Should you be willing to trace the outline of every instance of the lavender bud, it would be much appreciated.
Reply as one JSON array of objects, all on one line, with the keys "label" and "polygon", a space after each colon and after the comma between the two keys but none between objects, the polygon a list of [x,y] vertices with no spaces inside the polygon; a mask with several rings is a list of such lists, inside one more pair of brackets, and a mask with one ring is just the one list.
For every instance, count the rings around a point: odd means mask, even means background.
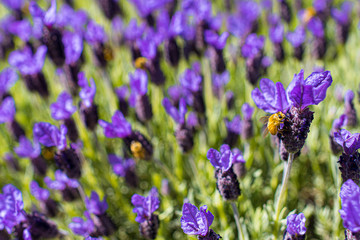
[{"label": "lavender bud", "polygon": [[350,24],[344,24],[346,25],[338,24],[336,26],[336,35],[337,41],[341,44],[345,44],[348,38],[350,26]]},{"label": "lavender bud", "polygon": [[355,95],[354,94],[351,90],[348,90],[345,94],[344,98],[345,106],[345,112],[344,112],[347,118],[347,126],[352,127],[353,127],[357,126],[357,122],[358,123],[356,110],[354,106],[353,101]]},{"label": "lavender bud", "polygon": [[221,238],[221,236],[217,234],[216,233],[213,229],[210,229],[207,235],[203,237],[204,236],[198,235],[198,239],[201,240],[217,240]]},{"label": "lavender bud", "polygon": [[65,74],[67,80],[67,84],[69,88],[69,90],[73,96],[77,95],[78,89],[79,89],[78,80],[78,75],[80,71],[80,65],[77,61],[75,64],[67,64],[63,66],[63,70]]},{"label": "lavender bud", "polygon": [[43,44],[47,46],[49,56],[57,67],[61,67],[64,63],[65,61],[65,57],[64,46],[62,40],[62,36],[61,32],[57,29],[56,28],[52,28],[44,27],[43,30],[43,35],[41,40]]},{"label": "lavender bud", "polygon": [[348,155],[344,152],[340,157],[338,162],[340,165],[339,169],[340,169],[343,182],[345,182],[349,179],[351,179],[357,184],[359,184],[360,176],[360,155],[357,151],[352,154]]},{"label": "lavender bud", "polygon": [[249,120],[244,119],[242,122],[242,130],[241,134],[244,139],[247,140],[252,138],[253,136],[253,123],[251,119]]},{"label": "lavender bud", "polygon": [[77,141],[79,136],[75,121],[74,122],[73,118],[69,118],[64,120],[64,124],[67,128],[68,129],[67,134],[69,138],[72,142],[76,142]]},{"label": "lavender bud", "polygon": [[52,222],[48,220],[42,215],[36,212],[35,212],[30,215],[26,215],[27,222],[29,226],[28,228],[33,239],[48,238],[53,238],[59,236],[60,234],[55,223]]},{"label": "lavender bud", "polygon": [[342,151],[343,150],[342,146],[337,143],[334,138],[334,131],[331,131],[329,136],[330,148],[333,154],[335,155],[339,155]]},{"label": "lavender bud", "polygon": [[143,123],[144,123],[151,119],[153,115],[151,103],[150,103],[148,95],[144,94],[145,95],[138,95],[136,101],[135,109],[137,118]]},{"label": "lavender bud", "polygon": [[77,154],[74,149],[70,148],[68,148],[56,153],[54,158],[57,165],[62,171],[64,171],[69,178],[80,178],[81,176],[81,163],[79,158]]},{"label": "lavender bud", "polygon": [[206,30],[209,28],[208,25],[205,20],[201,20],[196,26],[195,42],[195,46],[198,52],[202,52],[205,48],[206,44],[204,34],[205,30]]},{"label": "lavender bud", "polygon": [[26,85],[29,91],[34,92],[36,92],[40,94],[40,96],[44,97],[48,97],[49,95],[48,87],[44,76],[42,72],[38,72],[38,73],[30,75],[26,75],[23,77]]},{"label": "lavender bud", "polygon": [[256,85],[257,82],[261,75],[261,64],[263,57],[263,55],[261,54],[253,58],[250,58],[246,59],[246,75],[247,79],[252,85]]},{"label": "lavender bud", "polygon": [[93,131],[97,125],[99,118],[98,114],[97,105],[93,103],[90,107],[86,107],[84,104],[80,104],[80,113],[84,123],[89,130]]},{"label": "lavender bud", "polygon": [[180,58],[180,51],[179,47],[176,42],[175,38],[170,38],[170,39],[165,41],[164,43],[165,57],[170,64],[174,67],[175,67],[178,65]]},{"label": "lavender bud", "polygon": [[106,17],[110,20],[112,20],[116,15],[121,13],[121,10],[119,6],[117,1],[111,0],[97,0],[98,3],[102,11]]},{"label": "lavender bud", "polygon": [[228,110],[233,109],[235,102],[234,93],[231,91],[227,91],[225,94],[226,101]]},{"label": "lavender bud", "polygon": [[274,43],[274,51],[275,57],[278,62],[282,62],[283,61],[285,56],[284,53],[283,44],[281,43]]},{"label": "lavender bud", "polygon": [[288,23],[290,23],[291,19],[291,15],[292,15],[290,6],[289,5],[287,1],[285,0],[281,0],[279,1],[280,5],[280,14],[282,19]]},{"label": "lavender bud", "polygon": [[14,119],[11,121],[6,123],[7,128],[8,128],[12,135],[16,140],[17,141],[19,141],[20,137],[25,136],[25,132],[21,125]]},{"label": "lavender bud", "polygon": [[183,152],[188,152],[192,150],[194,143],[194,139],[192,128],[189,127],[184,124],[180,124],[182,125],[178,125],[177,128],[175,132],[175,136],[177,141]]},{"label": "lavender bud", "polygon": [[286,229],[283,236],[283,240],[305,240],[306,235],[305,234],[303,235],[292,235],[288,232],[287,231]]},{"label": "lavender bud", "polygon": [[159,226],[160,222],[159,221],[158,215],[152,213],[150,218],[145,220],[144,222],[140,223],[140,227],[139,227],[141,235],[147,239],[155,239],[157,235],[157,233]]},{"label": "lavender bud", "polygon": [[50,198],[49,198],[43,202],[41,202],[41,208],[44,209],[45,214],[50,217],[55,217],[59,212],[59,203],[54,200]]},{"label": "lavender bud", "polygon": [[231,167],[229,170],[225,171],[220,168],[217,168],[215,172],[215,177],[217,180],[216,186],[224,200],[236,200],[241,193],[241,191],[239,187],[239,183],[237,179],[237,177]]}]

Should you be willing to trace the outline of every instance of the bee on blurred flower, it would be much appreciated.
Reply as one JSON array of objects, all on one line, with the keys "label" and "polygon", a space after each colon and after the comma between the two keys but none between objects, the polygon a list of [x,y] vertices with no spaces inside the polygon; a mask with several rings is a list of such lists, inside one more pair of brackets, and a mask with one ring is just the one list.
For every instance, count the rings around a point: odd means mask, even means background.
[{"label": "bee on blurred flower", "polygon": [[132,141],[131,144],[130,149],[134,157],[138,159],[145,159],[147,156],[146,150],[145,149],[140,142],[136,141]]},{"label": "bee on blurred flower", "polygon": [[144,70],[146,69],[146,65],[148,60],[144,57],[138,57],[135,61],[134,66],[135,64],[135,68],[139,68]]},{"label": "bee on blurred flower", "polygon": [[266,127],[263,133],[263,137],[268,136],[266,135],[270,132],[272,135],[276,135],[278,131],[279,132],[281,133],[280,126],[286,120],[286,116],[285,114],[281,112],[276,112],[278,113],[273,114],[270,116],[265,116],[260,118],[260,120],[264,125],[265,123]]},{"label": "bee on blurred flower", "polygon": [[302,21],[307,24],[316,14],[316,10],[312,7],[308,7],[310,8],[305,9],[302,16]]}]

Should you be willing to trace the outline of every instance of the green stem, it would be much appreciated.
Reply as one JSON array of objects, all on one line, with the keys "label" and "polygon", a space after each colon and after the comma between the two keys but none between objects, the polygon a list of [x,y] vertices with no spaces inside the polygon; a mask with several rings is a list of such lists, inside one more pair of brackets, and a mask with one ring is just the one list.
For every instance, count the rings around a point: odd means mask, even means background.
[{"label": "green stem", "polygon": [[[280,213],[284,203],[286,199],[286,192],[291,170],[293,159],[294,161],[294,153],[289,153],[289,155],[286,169],[284,169],[284,174],[283,176],[281,188],[279,196],[277,200],[275,211],[276,211],[274,229],[274,236],[276,240],[277,238],[278,228]],[[286,166],[284,163],[284,167]]]},{"label": "green stem", "polygon": [[236,204],[235,206],[235,202],[231,202],[231,204],[233,211],[236,224],[238,231],[238,240],[243,240],[245,239],[244,236],[240,222],[240,217]]}]

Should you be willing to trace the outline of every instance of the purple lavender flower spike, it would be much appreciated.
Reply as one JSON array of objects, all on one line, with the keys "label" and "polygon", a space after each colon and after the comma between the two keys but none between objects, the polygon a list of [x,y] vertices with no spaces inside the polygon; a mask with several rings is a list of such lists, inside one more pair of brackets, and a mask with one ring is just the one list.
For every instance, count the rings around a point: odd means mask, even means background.
[{"label": "purple lavender flower spike", "polygon": [[2,96],[10,90],[10,89],[15,83],[18,79],[18,76],[15,70],[11,68],[5,68],[0,74],[0,97]]},{"label": "purple lavender flower spike", "polygon": [[105,213],[108,208],[108,205],[106,201],[106,197],[104,197],[103,201],[100,201],[100,199],[97,193],[93,191],[91,193],[90,199],[86,197],[85,201],[86,207],[88,211],[89,212],[96,215],[100,215]]},{"label": "purple lavender flower spike", "polygon": [[156,58],[157,52],[157,48],[159,44],[160,44],[162,40],[161,36],[155,33],[151,28],[147,28],[144,32],[143,36],[136,41],[137,44],[140,50],[142,56],[148,59],[152,60]]},{"label": "purple lavender flower spike", "polygon": [[25,42],[28,42],[32,35],[32,27],[29,21],[25,19],[26,20],[16,21],[12,22],[7,28],[10,33],[17,36],[22,40]]},{"label": "purple lavender flower spike", "polygon": [[340,132],[335,132],[334,134],[334,138],[337,143],[343,147],[344,153],[348,155],[352,155],[356,150],[360,148],[360,133],[351,134],[350,132],[342,128]]},{"label": "purple lavender flower spike", "polygon": [[356,233],[360,231],[360,221],[359,217],[360,213],[360,190],[359,186],[354,183],[351,179],[349,179],[342,185],[340,194],[341,198],[342,209],[340,210],[339,211],[340,215],[343,220],[343,224],[345,228],[349,229],[351,232]]},{"label": "purple lavender flower spike", "polygon": [[73,113],[75,113],[77,109],[73,104],[73,102],[72,98],[70,94],[66,92],[62,92],[57,98],[57,102],[53,103],[50,105],[51,115],[53,119],[58,120],[62,120],[69,119]]},{"label": "purple lavender flower spike", "polygon": [[196,92],[200,90],[201,90],[202,84],[202,79],[201,75],[197,73],[193,70],[192,69],[188,69],[181,75],[179,80],[182,87],[191,91],[192,92]]},{"label": "purple lavender flower spike", "polygon": [[64,45],[65,57],[65,63],[68,64],[73,64],[77,62],[80,57],[83,50],[83,41],[81,35],[76,33],[73,33],[69,31],[64,31],[64,33],[62,39]]},{"label": "purple lavender flower spike", "polygon": [[143,23],[139,24],[139,27],[137,24],[137,20],[135,19],[131,19],[126,29],[125,30],[125,36],[126,40],[130,41],[134,41],[141,37],[145,29],[146,25]]},{"label": "purple lavender flower spike", "polygon": [[324,27],[320,19],[316,17],[314,17],[308,22],[307,27],[312,34],[316,37],[319,38],[323,38],[324,36]]},{"label": "purple lavender flower spike", "polygon": [[43,21],[46,26],[51,26],[55,24],[56,20],[56,11],[57,7],[56,0],[52,0],[51,2],[51,6],[50,7],[45,13]]},{"label": "purple lavender flower spike", "polygon": [[287,89],[287,93],[292,104],[294,106],[298,108],[304,108],[310,105],[316,105],[325,99],[326,95],[326,91],[332,82],[332,78],[329,70],[321,73],[313,73],[304,80],[304,72],[302,69],[299,74],[295,74],[293,81],[289,85]]},{"label": "purple lavender flower spike", "polygon": [[213,214],[209,211],[207,211],[207,207],[206,205],[200,206],[200,210],[195,206],[190,203],[184,203],[182,210],[181,224],[181,228],[182,228],[185,234],[192,235],[197,235],[202,237],[206,237],[209,233],[210,229],[209,229],[214,219],[214,218]]},{"label": "purple lavender flower spike", "polygon": [[156,211],[159,207],[160,201],[158,197],[158,193],[156,188],[154,186],[150,191],[148,196],[146,197],[136,194],[132,195],[131,202],[134,206],[133,212],[138,214],[135,220],[139,223],[141,223],[145,221],[151,217],[152,213]]},{"label": "purple lavender flower spike", "polygon": [[306,32],[304,28],[305,27],[300,26],[296,28],[294,32],[288,32],[286,36],[287,40],[292,44],[292,46],[296,48],[299,47],[305,42],[306,38]]},{"label": "purple lavender flower spike", "polygon": [[240,1],[242,2],[238,2],[237,7],[238,12],[239,16],[240,16],[245,19],[250,23],[252,23],[256,21],[260,15],[261,14],[261,10],[260,7],[257,2],[253,1]]},{"label": "purple lavender flower spike", "polygon": [[120,111],[116,111],[112,118],[112,123],[107,122],[103,120],[99,120],[99,125],[104,128],[104,135],[108,138],[124,138],[130,135],[132,132],[130,123],[126,121],[125,117],[123,115]]},{"label": "purple lavender flower spike", "polygon": [[205,36],[205,41],[209,44],[216,48],[216,49],[221,50],[225,47],[227,38],[228,38],[229,34],[228,32],[225,32],[220,35],[211,30],[207,30],[204,32]]},{"label": "purple lavender flower spike", "polygon": [[16,110],[15,107],[15,103],[14,99],[10,96],[8,97],[6,97],[2,102],[0,106],[0,125],[1,123],[12,122],[14,119]]},{"label": "purple lavender flower spike", "polygon": [[49,190],[41,188],[37,182],[36,181],[32,181],[30,184],[30,189],[31,193],[37,200],[42,201],[47,201],[45,200],[49,199],[50,194]]},{"label": "purple lavender flower spike", "polygon": [[230,33],[239,38],[244,39],[246,39],[245,38],[251,30],[251,25],[247,20],[247,19],[242,18],[238,19],[240,18],[236,15],[230,15],[227,19],[227,28]]},{"label": "purple lavender flower spike", "polygon": [[171,104],[171,102],[168,98],[164,98],[162,102],[162,104],[164,107],[166,111],[174,120],[176,122],[179,124],[184,124],[185,120],[185,115],[187,111],[186,104],[186,102],[184,98],[181,98],[179,102],[179,110]]},{"label": "purple lavender flower spike", "polygon": [[217,74],[216,73],[212,74],[212,78],[213,90],[215,90],[215,93],[217,93],[216,89],[223,88],[230,80],[230,75],[228,71],[224,71],[223,73]]},{"label": "purple lavender flower spike", "polygon": [[282,83],[278,82],[275,85],[270,79],[263,78],[260,82],[260,90],[257,88],[252,91],[251,95],[253,100],[257,106],[259,108],[269,113],[274,113],[288,109],[290,105],[287,98],[287,95],[283,86]]},{"label": "purple lavender flower spike", "polygon": [[87,107],[91,107],[95,96],[96,90],[96,86],[94,81],[93,78],[90,78],[90,86],[88,85],[88,81],[86,77],[84,72],[80,72],[78,75],[78,85],[82,88],[80,92],[79,91],[79,95],[82,100],[82,104],[83,104]]},{"label": "purple lavender flower spike", "polygon": [[246,39],[245,43],[242,47],[241,50],[243,57],[248,58],[253,58],[257,56],[262,50],[264,46],[265,41],[265,37],[263,36],[258,36],[254,33],[252,34],[250,34]]},{"label": "purple lavender flower spike", "polygon": [[229,148],[228,150],[221,152],[219,152],[215,149],[211,148],[207,153],[207,159],[209,159],[211,164],[217,169],[222,169],[222,171],[226,171],[230,169],[232,164],[233,156]]},{"label": "purple lavender flower spike", "polygon": [[234,120],[230,121],[227,119],[225,119],[225,123],[226,127],[228,130],[229,131],[233,132],[239,135],[240,135],[241,131],[241,119],[240,115],[236,115],[233,119]]},{"label": "purple lavender flower spike", "polygon": [[147,93],[148,81],[147,73],[144,70],[140,69],[136,69],[134,73],[129,75],[130,81],[130,85],[132,92],[132,94],[139,95],[141,96],[146,94]]},{"label": "purple lavender flower spike", "polygon": [[59,130],[57,127],[46,122],[38,122],[40,123],[35,123],[33,129],[34,139],[35,139],[45,146],[48,147],[56,146],[59,150],[63,150],[67,147],[66,138],[67,128],[63,125],[61,125]]},{"label": "purple lavender flower spike", "polygon": [[270,40],[274,43],[281,43],[283,42],[284,34],[284,28],[283,24],[280,23],[270,28],[270,31],[269,36]]},{"label": "purple lavender flower spike", "polygon": [[286,231],[293,236],[305,235],[306,231],[305,223],[306,219],[303,213],[299,213],[301,214],[292,214],[287,217],[287,227]]},{"label": "purple lavender flower spike", "polygon": [[113,154],[109,154],[108,156],[110,164],[112,165],[114,173],[119,176],[124,177],[126,176],[126,171],[134,166],[135,166],[135,161],[132,159],[123,159]]},{"label": "purple lavender flower spike", "polygon": [[47,50],[46,46],[42,45],[37,50],[35,54],[33,55],[30,48],[26,47],[22,50],[17,50],[10,53],[8,60],[10,65],[17,68],[23,76],[24,75],[28,75],[35,74],[41,72],[45,59]]},{"label": "purple lavender flower spike", "polygon": [[23,136],[19,138],[19,146],[14,149],[15,153],[20,157],[24,157],[23,158],[27,157],[31,159],[37,158],[40,154],[41,150],[40,145],[39,143],[35,141],[33,145],[30,140]]},{"label": "purple lavender flower spike", "polygon": [[60,170],[56,170],[55,173],[55,180],[51,180],[49,177],[45,177],[44,180],[44,181],[48,187],[48,188],[56,190],[63,190],[67,188],[68,187],[73,188],[77,188],[80,186],[78,181],[75,179],[71,179],[67,177],[67,175]]},{"label": "purple lavender flower spike", "polygon": [[342,114],[339,118],[334,120],[332,125],[332,129],[336,129],[339,130],[343,127],[347,125],[347,116],[344,114]]},{"label": "purple lavender flower spike", "polygon": [[25,2],[24,0],[2,0],[1,2],[7,7],[13,10],[21,10],[21,9],[23,6]]},{"label": "purple lavender flower spike", "polygon": [[128,87],[124,85],[124,86],[119,87],[115,89],[115,92],[118,98],[124,100],[128,98],[129,96],[129,89]]},{"label": "purple lavender flower spike", "polygon": [[170,0],[162,0],[156,1],[138,0],[131,0],[131,1],[135,6],[140,16],[140,17],[145,18],[149,16],[153,11],[160,8],[166,4],[167,3],[172,1]]},{"label": "purple lavender flower spike", "polygon": [[232,160],[232,164],[239,163],[245,163],[245,160],[242,152],[237,148],[233,148],[232,151],[233,156]]},{"label": "purple lavender flower spike", "polygon": [[93,220],[92,220],[90,215],[89,212],[85,211],[84,214],[85,218],[86,216],[86,221],[83,220],[83,218],[77,217],[72,218],[72,222],[70,223],[68,227],[77,235],[79,235],[85,237],[89,237],[90,234],[95,230],[95,226]]},{"label": "purple lavender flower spike", "polygon": [[350,20],[350,17],[349,17],[351,13],[353,5],[353,3],[349,1],[346,1],[341,5],[341,9],[332,8],[331,13],[332,16],[338,24],[345,25],[349,24]]},{"label": "purple lavender flower spike", "polygon": [[187,115],[187,120],[186,124],[190,127],[191,127],[195,128],[199,126],[199,121],[196,113],[194,112],[189,112],[188,117]]},{"label": "purple lavender flower spike", "polygon": [[107,38],[106,34],[103,27],[97,24],[96,23],[96,22],[92,20],[88,23],[87,28],[87,30],[85,34],[85,38],[88,43],[93,46],[99,43],[105,43]]},{"label": "purple lavender flower spike", "polygon": [[251,120],[254,110],[254,108],[249,105],[251,104],[245,103],[242,105],[241,112],[242,110],[243,119],[246,120]]}]

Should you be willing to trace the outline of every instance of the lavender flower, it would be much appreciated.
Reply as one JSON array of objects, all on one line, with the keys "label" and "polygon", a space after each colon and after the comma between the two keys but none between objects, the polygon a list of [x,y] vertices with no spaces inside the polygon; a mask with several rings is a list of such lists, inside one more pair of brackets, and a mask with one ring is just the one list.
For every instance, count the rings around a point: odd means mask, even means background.
[{"label": "lavender flower", "polygon": [[212,229],[209,229],[214,219],[213,214],[209,211],[207,211],[207,206],[205,205],[201,206],[200,209],[190,203],[184,203],[182,210],[181,224],[181,228],[182,228],[185,234],[192,235],[197,235],[201,239],[208,239],[215,240],[220,238],[220,235],[216,234]]},{"label": "lavender flower", "polygon": [[242,110],[243,120],[241,126],[241,134],[244,139],[249,139],[253,137],[253,126],[252,117],[254,110],[255,109],[248,104],[249,103],[245,103],[242,105],[241,112]]},{"label": "lavender flower", "polygon": [[227,131],[227,136],[224,142],[232,147],[237,143],[239,135],[241,134],[242,127],[242,123],[240,115],[236,115],[231,122],[226,117],[225,122],[225,123]]},{"label": "lavender flower", "polygon": [[83,41],[81,35],[77,33],[73,33],[69,31],[65,31],[63,35],[62,40],[64,46],[65,56],[65,63],[68,64],[75,64],[79,59],[82,53],[83,49]]},{"label": "lavender flower", "polygon": [[100,199],[97,193],[93,191],[92,190],[90,198],[87,198],[86,196],[85,202],[88,212],[96,215],[100,215],[106,212],[108,205],[105,197],[101,202]]},{"label": "lavender flower", "polygon": [[72,222],[70,223],[68,227],[77,235],[79,235],[85,237],[89,237],[89,236],[95,229],[94,223],[90,216],[89,212],[85,211],[84,214],[85,218],[86,216],[86,221],[83,220],[83,218],[77,217],[72,218]]},{"label": "lavender flower", "polygon": [[115,92],[118,98],[119,102],[119,109],[124,115],[125,117],[128,113],[128,106],[129,90],[127,86],[122,86],[120,87],[115,89]]},{"label": "lavender flower", "polygon": [[347,125],[347,116],[344,114],[339,117],[339,118],[334,120],[333,123],[331,131],[329,136],[331,149],[334,155],[337,155],[341,153],[342,151],[342,146],[338,144],[335,140],[334,135],[336,132],[340,132],[341,128]]},{"label": "lavender flower", "polygon": [[76,112],[76,106],[73,105],[73,102],[71,96],[66,92],[62,92],[58,97],[57,102],[54,103],[50,105],[50,107],[52,118],[54,118],[56,120],[63,120],[68,119],[70,118],[72,114]]},{"label": "lavender flower", "polygon": [[176,123],[180,124],[180,125],[185,123],[185,115],[187,111],[185,99],[183,98],[180,99],[179,104],[179,109],[178,109],[172,105],[170,100],[168,98],[164,98],[162,102],[162,104],[164,107],[166,111],[173,119]]},{"label": "lavender flower", "polygon": [[85,123],[86,127],[91,130],[94,130],[98,121],[98,116],[97,105],[93,103],[96,91],[96,86],[94,81],[91,77],[90,82],[90,86],[88,85],[88,81],[86,77],[84,72],[80,72],[78,75],[78,84],[81,88],[79,95],[82,100],[80,104],[80,110],[82,118]]},{"label": "lavender flower", "polygon": [[12,22],[8,27],[8,31],[12,34],[17,36],[22,40],[25,42],[28,42],[32,36],[32,27],[29,21],[25,19],[26,20],[16,21]]},{"label": "lavender flower", "polygon": [[25,133],[23,129],[20,124],[16,121],[15,116],[15,112],[16,112],[14,99],[10,96],[8,96],[1,102],[0,107],[0,124],[5,123],[6,123],[7,127],[11,133],[17,141],[21,138],[20,137],[25,135]]},{"label": "lavender flower", "polygon": [[57,214],[59,210],[58,209],[58,203],[52,199],[50,198],[50,194],[49,190],[41,188],[37,182],[36,181],[32,181],[30,185],[30,191],[33,196],[39,201],[40,201],[40,206],[42,210],[42,211],[46,212],[46,214],[52,217],[55,217]]},{"label": "lavender flower", "polygon": [[127,184],[128,184],[132,187],[137,187],[138,185],[138,178],[135,171],[135,162],[132,158],[124,159],[113,154],[109,154],[108,156],[109,162],[112,167],[115,174],[119,176],[124,177]]},{"label": "lavender flower", "polygon": [[154,186],[150,191],[148,196],[146,197],[136,194],[132,195],[131,201],[134,206],[133,212],[138,214],[135,220],[140,223],[140,232],[145,238],[154,239],[156,238],[157,232],[159,225],[159,220],[158,216],[154,213],[159,207],[160,201],[158,197],[158,191]]},{"label": "lavender flower", "polygon": [[306,32],[303,26],[300,26],[296,28],[294,32],[288,32],[286,36],[287,39],[291,44],[294,48],[294,55],[298,60],[302,60],[304,51],[304,47],[303,46],[306,39]]},{"label": "lavender flower", "polygon": [[75,179],[70,179],[66,174],[59,170],[55,170],[55,180],[51,180],[49,177],[45,177],[44,180],[49,189],[60,190],[62,193],[63,199],[66,201],[72,201],[80,197],[80,195],[77,189],[80,186],[78,181]]},{"label": "lavender flower", "polygon": [[246,39],[245,43],[242,47],[241,50],[243,57],[248,58],[253,58],[255,57],[262,52],[264,45],[265,41],[265,37],[263,36],[258,36],[254,33],[255,34],[250,34]]},{"label": "lavender flower", "polygon": [[360,189],[358,185],[354,183],[351,179],[349,179],[342,185],[340,193],[342,208],[339,212],[342,219],[343,219],[343,223],[344,227],[351,231],[354,235],[359,232],[360,232],[360,222],[358,217],[360,213]]},{"label": "lavender flower", "polygon": [[356,126],[358,122],[356,110],[353,102],[355,95],[353,91],[349,90],[345,93],[344,99],[345,107],[345,112],[344,112],[347,117],[347,126],[351,127],[355,127]]},{"label": "lavender flower", "polygon": [[343,44],[347,41],[350,25],[350,16],[352,9],[353,5],[350,1],[346,1],[341,5],[341,9],[332,8],[331,13],[332,16],[335,20],[337,24],[336,29],[336,36],[338,41]]},{"label": "lavender flower", "polygon": [[107,39],[107,37],[103,27],[95,23],[97,22],[90,20],[87,26],[87,30],[85,34],[85,38],[88,43],[93,46],[94,46],[100,43],[105,43]]},{"label": "lavender flower", "polygon": [[1,2],[7,7],[13,10],[21,10],[21,9],[25,3],[25,1],[23,0],[2,0]]},{"label": "lavender flower", "polygon": [[131,0],[131,1],[135,6],[137,10],[140,17],[147,19],[149,25],[152,26],[154,25],[154,20],[153,20],[151,15],[153,11],[162,7],[169,2],[171,2],[171,0],[167,0],[151,1],[151,2],[143,0]]},{"label": "lavender flower", "polygon": [[287,217],[287,228],[284,234],[284,239],[290,239],[288,240],[295,239],[304,239],[304,238],[306,231],[305,223],[306,219],[303,213],[299,213],[301,214],[292,214]]},{"label": "lavender flower", "polygon": [[233,148],[232,151],[233,156],[232,161],[232,169],[239,179],[244,177],[246,173],[246,168],[245,164],[246,162],[244,158],[243,153],[237,148]]},{"label": "lavender flower", "polygon": [[107,122],[103,120],[99,120],[99,124],[104,130],[104,135],[108,138],[123,138],[129,136],[132,132],[131,127],[131,123],[127,122],[123,115],[120,111],[116,111],[113,116],[112,119],[112,123]]},{"label": "lavender flower", "polygon": [[47,147],[51,147],[56,146],[59,150],[63,150],[67,147],[66,138],[67,128],[63,125],[62,124],[59,130],[57,127],[46,122],[38,122],[40,123],[35,123],[33,130],[34,138],[42,144]]},{"label": "lavender flower", "polygon": [[16,82],[18,80],[18,76],[16,72],[16,71],[11,68],[6,68],[2,70],[0,74],[0,99],[4,97],[5,95]]}]

